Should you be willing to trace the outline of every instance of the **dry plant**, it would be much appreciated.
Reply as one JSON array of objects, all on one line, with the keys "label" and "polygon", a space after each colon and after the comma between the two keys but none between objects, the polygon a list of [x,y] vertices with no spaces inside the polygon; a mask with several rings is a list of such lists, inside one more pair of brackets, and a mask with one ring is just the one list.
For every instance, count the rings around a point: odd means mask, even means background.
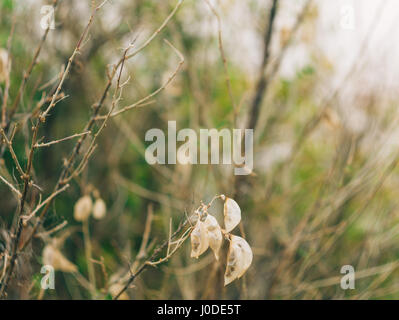
[{"label": "dry plant", "polygon": [[[398,230],[397,169],[398,156],[395,142],[397,112],[395,96],[385,87],[363,87],[361,71],[367,63],[364,53],[382,9],[375,12],[366,37],[361,43],[354,64],[334,87],[327,81],[333,74],[332,64],[314,43],[318,13],[317,1],[302,1],[290,25],[280,26],[279,19],[288,0],[253,1],[240,12],[240,1],[119,1],[53,1],[49,4],[55,9],[55,26],[27,36],[29,23],[37,18],[29,15],[29,8],[14,1],[0,1],[0,91],[1,113],[0,140],[0,298],[5,299],[175,299],[266,299],[345,299],[397,298],[399,290],[395,277],[399,266],[396,255]],[[195,130],[203,128],[254,128],[255,171],[246,176],[234,176],[234,166],[202,165],[149,165],[145,160],[144,132],[152,128],[165,128],[169,119]],[[233,53],[245,46],[235,38],[237,23],[253,22],[258,56],[255,72],[246,70],[250,57],[235,60]],[[309,51],[309,63],[288,80],[281,73],[282,66],[299,45]],[[356,289],[348,292],[340,288],[340,267],[352,264],[356,270]],[[40,282],[42,265],[51,265],[56,273],[55,291],[44,289]]]},{"label": "dry plant", "polygon": [[[14,234],[10,250],[3,253],[4,257],[3,273],[1,278],[0,297],[6,297],[9,281],[14,275],[14,269],[17,262],[17,258],[36,234],[49,209],[54,198],[69,187],[69,182],[79,176],[85,168],[96,147],[96,139],[104,128],[109,118],[116,116],[133,108],[142,105],[160,92],[173,80],[184,61],[183,57],[175,47],[166,40],[165,41],[179,57],[180,61],[176,70],[160,88],[136,102],[124,107],[119,107],[123,87],[128,83],[129,79],[121,84],[121,77],[126,61],[132,58],[142,50],[159,34],[176,12],[182,3],[182,0],[178,2],[174,9],[158,29],[149,37],[147,41],[133,52],[128,51],[134,47],[134,41],[123,51],[123,55],[108,74],[108,81],[99,101],[93,108],[93,114],[82,133],[77,133],[67,137],[44,143],[40,143],[39,132],[40,127],[44,125],[56,105],[66,97],[62,93],[62,89],[77,55],[81,54],[81,50],[84,45],[97,12],[109,1],[105,0],[99,4],[92,3],[92,13],[66,65],[62,70],[55,90],[43,100],[49,103],[41,112],[42,103],[29,118],[33,123],[31,130],[31,139],[27,163],[24,170],[13,148],[13,142],[17,129],[17,124],[12,125],[14,115],[24,93],[24,89],[36,63],[43,45],[50,31],[50,23],[48,26],[29,66],[23,77],[16,97],[13,104],[7,113],[9,81],[11,69],[11,60],[9,55],[10,45],[7,51],[1,51],[1,71],[2,81],[6,82],[6,92],[3,98],[3,124],[0,130],[2,137],[2,145],[6,145],[11,155],[19,175],[19,180],[24,182],[22,190],[18,190],[14,185],[2,176],[1,180],[16,194],[19,203]],[[32,173],[34,154],[37,149],[54,145],[75,138],[79,138],[73,149],[71,155],[65,162],[53,192],[44,200],[37,203],[33,210],[26,210],[26,204],[30,189],[36,186]],[[92,209],[90,196],[83,196],[75,205],[74,216],[76,220],[83,222],[90,280],[95,289],[94,271],[92,263],[90,242],[87,221]],[[76,270],[57,250],[53,250],[53,246],[47,246],[43,254],[45,261],[54,261],[56,269],[67,270]],[[117,81],[109,110],[104,116],[98,116],[112,85],[113,81]],[[94,217],[101,219],[105,214],[105,206],[102,199],[97,199],[93,211]],[[83,143],[90,134],[92,140],[79,163],[75,166],[76,158],[79,154]],[[21,236],[31,220],[33,225],[28,235],[23,240]],[[91,131],[95,121],[103,121],[95,133]],[[57,7],[58,1],[54,0],[53,9]],[[9,43],[11,43],[13,33],[11,33]]]}]

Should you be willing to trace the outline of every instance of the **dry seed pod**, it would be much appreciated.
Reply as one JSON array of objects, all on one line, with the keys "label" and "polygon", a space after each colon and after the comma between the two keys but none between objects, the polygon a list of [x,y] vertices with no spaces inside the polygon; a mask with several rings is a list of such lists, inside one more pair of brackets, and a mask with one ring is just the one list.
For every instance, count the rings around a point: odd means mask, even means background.
[{"label": "dry seed pod", "polygon": [[97,198],[94,204],[93,211],[93,216],[94,218],[99,220],[104,218],[106,213],[106,205],[104,201],[100,198]]},{"label": "dry seed pod", "polygon": [[227,258],[227,264],[225,273],[224,278],[224,284],[225,286],[235,280],[241,272],[242,268],[243,270],[243,265],[242,252],[238,246],[230,240],[230,245]]},{"label": "dry seed pod", "polygon": [[248,243],[242,238],[237,236],[231,235],[230,240],[230,245],[227,260],[227,265],[225,275],[225,285],[229,284],[237,278],[240,278],[246,271],[252,263],[253,255],[252,251]]},{"label": "dry seed pod", "polygon": [[77,271],[77,267],[71,262],[66,258],[63,255],[59,250],[52,245],[48,244],[50,245],[46,245],[43,251],[43,264],[52,266],[55,270],[57,270],[65,272],[75,272]]},{"label": "dry seed pod", "polygon": [[198,258],[201,254],[205,252],[209,246],[209,242],[207,232],[207,230],[204,222],[203,222],[198,219],[198,220],[191,234],[191,243],[192,247],[191,256],[192,257]]},{"label": "dry seed pod", "polygon": [[86,194],[86,196],[81,197],[76,203],[74,207],[74,217],[76,221],[84,221],[88,219],[91,213],[92,209],[92,201],[90,196]]},{"label": "dry seed pod", "polygon": [[208,214],[208,215],[204,222],[207,230],[209,245],[213,251],[215,256],[216,260],[219,260],[219,251],[221,247],[223,238],[222,234],[221,229],[216,219],[212,215]]},{"label": "dry seed pod", "polygon": [[239,206],[236,201],[230,198],[226,197],[225,196],[224,209],[224,220],[226,232],[230,232],[232,230],[238,225],[241,220],[241,210]]},{"label": "dry seed pod", "polygon": [[0,48],[0,83],[4,82],[6,79],[8,75],[10,67],[9,66],[9,56],[7,50]]},{"label": "dry seed pod", "polygon": [[[119,283],[114,283],[116,284],[112,284],[109,288],[109,292],[114,299],[124,287],[123,285]],[[130,300],[130,298],[126,292],[123,292],[118,298],[118,300]]]},{"label": "dry seed pod", "polygon": [[243,268],[241,272],[238,276],[239,279],[246,271],[250,266],[252,262],[253,258],[253,254],[251,249],[247,241],[241,237],[232,235],[231,238],[233,243],[235,243],[241,249],[243,262],[242,267]]}]

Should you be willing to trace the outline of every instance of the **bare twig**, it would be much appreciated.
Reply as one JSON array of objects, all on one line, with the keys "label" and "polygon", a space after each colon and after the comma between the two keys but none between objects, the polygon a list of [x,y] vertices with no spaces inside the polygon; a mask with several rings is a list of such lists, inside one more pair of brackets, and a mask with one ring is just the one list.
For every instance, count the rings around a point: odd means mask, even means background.
[{"label": "bare twig", "polygon": [[261,104],[268,84],[265,72],[267,66],[269,61],[271,43],[275,18],[277,12],[278,4],[278,0],[273,0],[272,6],[270,12],[268,23],[265,33],[264,38],[264,47],[263,58],[262,63],[260,69],[260,73],[252,103],[250,110],[249,120],[247,127],[250,128],[255,129],[259,116]]},{"label": "bare twig", "polygon": [[[130,105],[126,106],[119,110],[110,114],[110,117],[114,117],[132,109],[138,106],[142,105],[155,96],[167,87],[176,76],[179,71],[181,68],[184,62],[184,58],[182,54],[167,40],[163,40],[172,48],[179,58],[179,63],[177,67],[174,72],[170,75],[163,85],[154,91],[150,94],[136,102]],[[103,119],[108,116],[99,116],[101,117],[97,117],[97,119]]]},{"label": "bare twig", "polygon": [[153,219],[153,206],[151,202],[148,207],[147,219],[146,220],[143,236],[142,242],[139,251],[137,255],[137,259],[141,259],[145,257],[147,253],[146,252],[148,242],[151,229],[151,227]]},{"label": "bare twig", "polygon": [[22,180],[25,175],[25,174],[19,162],[12,145],[12,140],[8,139],[8,138],[3,128],[0,128],[0,133],[3,137],[3,139],[8,147],[15,165],[17,169],[21,176],[21,178]]},{"label": "bare twig", "polygon": [[77,137],[80,137],[91,133],[90,131],[86,131],[86,132],[76,134],[60,139],[52,141],[45,143],[38,143],[34,146],[37,148],[44,147],[48,147],[55,144],[65,141],[73,139]]},{"label": "bare twig", "polygon": [[[31,75],[33,70],[37,63],[37,61],[44,43],[46,40],[50,30],[50,24],[47,29],[45,31],[36,49],[35,53],[29,66],[27,70],[24,72],[22,80],[20,85],[18,91],[17,95],[11,108],[8,117],[8,122],[5,128],[3,129],[7,129],[18,107],[24,91],[26,85]],[[53,8],[56,8],[57,4],[58,4],[58,0],[54,0],[53,3]]]},{"label": "bare twig", "polygon": [[0,174],[0,179],[16,194],[18,198],[21,198],[22,196],[19,190],[18,190],[9,182],[3,177]]},{"label": "bare twig", "polygon": [[[23,221],[22,217],[24,210],[25,203],[28,192],[32,184],[30,179],[33,159],[35,148],[36,150],[37,137],[40,124],[45,122],[48,114],[55,105],[56,101],[74,59],[76,55],[80,50],[81,45],[86,36],[93,21],[94,15],[105,2],[105,1],[99,6],[94,8],[87,24],[83,32],[80,37],[73,53],[69,59],[68,64],[66,68],[49,105],[47,109],[40,115],[32,129],[33,132],[32,137],[31,146],[25,171],[22,177],[24,181],[24,185],[21,199],[18,214],[16,232],[13,243],[10,263],[4,278],[1,284],[0,293],[0,298],[3,298],[6,292],[9,279],[11,278],[14,268],[17,255],[18,247],[20,240],[23,227]],[[46,212],[47,205],[41,213]],[[47,35],[49,28],[47,28],[45,35]],[[4,131],[2,128],[3,138],[5,135]],[[35,63],[37,57],[31,62]],[[50,205],[51,201],[48,201],[47,204]],[[41,44],[39,48],[38,52],[40,52]],[[35,227],[33,231],[37,231]],[[24,245],[20,248],[23,249]],[[59,189],[57,188],[55,192]]]},{"label": "bare twig", "polygon": [[[135,273],[131,274],[125,285],[121,290],[121,291],[112,299],[117,300],[121,294],[127,290],[133,282],[147,267],[151,265],[151,263],[156,263],[155,259],[162,250],[169,245],[170,241],[176,237],[183,229],[189,222],[190,219],[185,218],[180,224],[174,233],[166,240],[156,248],[148,260],[145,261]],[[187,230],[185,230],[184,234],[188,233],[192,230],[193,226],[189,226]]]},{"label": "bare twig", "polygon": [[24,220],[24,224],[25,223],[35,216],[35,215],[41,208],[54,199],[57,195],[66,190],[69,186],[68,184],[55,192],[52,193],[46,200],[41,203],[34,209],[30,215],[20,217]]}]

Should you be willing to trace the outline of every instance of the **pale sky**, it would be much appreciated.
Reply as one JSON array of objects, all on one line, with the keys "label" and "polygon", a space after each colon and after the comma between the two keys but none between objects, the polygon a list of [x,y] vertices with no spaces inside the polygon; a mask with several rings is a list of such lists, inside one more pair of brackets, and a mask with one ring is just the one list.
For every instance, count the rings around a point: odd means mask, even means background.
[{"label": "pale sky", "polygon": [[[399,69],[399,42],[395,39],[399,29],[399,0],[313,0],[318,7],[318,16],[314,33],[314,45],[323,52],[334,65],[334,75],[329,80],[332,84],[338,83],[358,58],[361,50],[362,63],[361,78],[370,85],[374,84],[388,86],[397,92]],[[250,9],[249,1],[237,0],[210,0],[218,11],[222,19],[223,35],[228,60],[242,67],[248,73],[249,77],[256,78],[258,67],[261,60],[262,44],[261,29],[265,26],[265,21],[261,20],[261,12],[267,12],[272,0],[261,0],[255,1],[257,10]],[[194,1],[186,0],[186,5],[191,10],[185,10],[183,3],[180,14],[187,18],[187,31],[191,28],[192,32],[209,35],[217,32],[215,19],[204,1]],[[305,46],[297,45],[288,54],[281,68],[281,75],[288,77],[295,75],[297,69],[309,62],[309,51]],[[306,0],[280,0],[280,7],[276,22],[277,30],[289,27],[294,23],[296,15]],[[34,0],[26,0],[22,3],[29,7],[34,4],[37,8],[44,3]],[[348,28],[348,9],[353,8],[353,28]],[[77,13],[84,16],[88,1],[81,1],[82,6]],[[40,20],[40,9],[29,8],[36,20]],[[118,1],[113,1],[110,6],[113,10],[105,10],[111,12],[117,12]],[[201,13],[201,20],[191,9]],[[361,49],[365,39],[367,39],[366,46]],[[115,21],[111,14],[110,20]],[[38,35],[41,30],[37,28]]]},{"label": "pale sky", "polygon": [[[359,51],[365,64],[363,70],[363,77],[369,77],[371,81],[377,80],[380,85],[382,80],[387,85],[396,87],[398,83],[397,77],[399,69],[399,43],[396,39],[396,34],[399,30],[399,0],[313,0],[318,7],[318,15],[314,32],[315,43],[334,65],[337,79],[344,76],[352,65],[359,57]],[[229,56],[231,60],[242,65],[255,76],[257,68],[261,59],[261,38],[259,34],[259,29],[264,21],[257,21],[251,18],[246,2],[241,0],[221,0],[212,2],[218,4],[222,11],[224,38],[229,51]],[[296,70],[309,62],[308,50],[302,46],[296,46],[287,56],[281,70],[282,75],[289,77],[295,74]],[[293,26],[296,15],[302,6],[304,0],[282,0],[276,23],[277,29]],[[259,0],[259,6],[266,9],[271,1]],[[348,22],[353,16],[353,22]]]}]

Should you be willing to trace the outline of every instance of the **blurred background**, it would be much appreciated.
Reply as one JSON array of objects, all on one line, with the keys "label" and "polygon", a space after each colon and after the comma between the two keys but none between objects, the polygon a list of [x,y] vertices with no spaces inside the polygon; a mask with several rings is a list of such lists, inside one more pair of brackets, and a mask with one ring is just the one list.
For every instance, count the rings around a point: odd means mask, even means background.
[{"label": "blurred background", "polygon": [[[209,202],[215,195],[224,194],[236,200],[242,211],[242,225],[237,233],[245,236],[254,253],[253,263],[244,277],[223,287],[224,261],[216,262],[209,250],[197,260],[190,258],[189,240],[166,262],[143,272],[126,292],[124,298],[139,299],[399,299],[398,268],[399,264],[398,155],[399,140],[397,99],[399,80],[399,44],[393,39],[399,25],[397,0],[296,0],[233,0],[203,1],[185,0],[158,35],[141,51],[126,63],[122,79],[131,78],[123,90],[121,106],[132,104],[161,87],[174,72],[179,62],[177,55],[162,39],[166,39],[184,55],[185,62],[171,83],[147,104],[111,118],[97,140],[98,146],[84,171],[53,202],[43,226],[46,231],[65,223],[48,238],[35,238],[23,257],[28,261],[13,286],[14,298],[81,299],[94,298],[85,285],[93,266],[98,299],[115,296],[115,284],[121,285],[131,269],[135,270],[149,212],[153,217],[148,241],[149,251],[168,237],[170,218],[175,230],[181,221],[203,202]],[[162,24],[176,6],[178,1],[111,0],[98,11],[80,53],[76,58],[63,87],[66,98],[59,102],[40,131],[46,142],[81,132],[90,118],[92,107],[101,97],[107,82],[107,67],[119,61],[125,47],[135,38],[134,48],[143,44]],[[144,158],[146,132],[153,128],[167,129],[167,121],[177,121],[177,129],[190,128],[247,128],[251,117],[255,119],[254,170],[250,176],[234,177],[231,165],[149,165]],[[32,111],[52,85],[71,55],[91,13],[91,1],[60,1],[55,11],[55,29],[49,32],[13,120],[19,125],[14,140],[14,149],[21,162],[26,164],[31,136]],[[11,65],[9,93],[11,105],[44,31],[40,26],[42,6],[52,2],[0,0],[0,48],[6,48],[14,20],[15,28],[10,51]],[[34,181],[39,187],[28,196],[31,206],[52,193],[65,160],[70,154],[77,140],[70,140],[37,150],[34,160]],[[77,267],[78,272],[56,271],[55,290],[40,291],[43,248],[54,239],[60,239],[62,254]],[[90,218],[88,225],[92,260],[88,261],[84,226],[73,217],[75,203],[86,194],[105,200],[107,211],[102,220]],[[6,184],[0,184],[0,224],[4,230],[10,230],[18,205]],[[7,148],[0,162],[0,173],[16,185],[22,185]],[[355,289],[343,290],[340,285],[343,265],[352,265],[357,273]],[[222,224],[223,206],[215,206],[211,211]],[[101,114],[111,106],[114,83]],[[261,95],[258,114],[253,112],[257,94]],[[5,82],[1,86],[0,102],[4,102]],[[263,77],[266,86],[258,89]],[[274,7],[275,19],[270,18]]]}]

